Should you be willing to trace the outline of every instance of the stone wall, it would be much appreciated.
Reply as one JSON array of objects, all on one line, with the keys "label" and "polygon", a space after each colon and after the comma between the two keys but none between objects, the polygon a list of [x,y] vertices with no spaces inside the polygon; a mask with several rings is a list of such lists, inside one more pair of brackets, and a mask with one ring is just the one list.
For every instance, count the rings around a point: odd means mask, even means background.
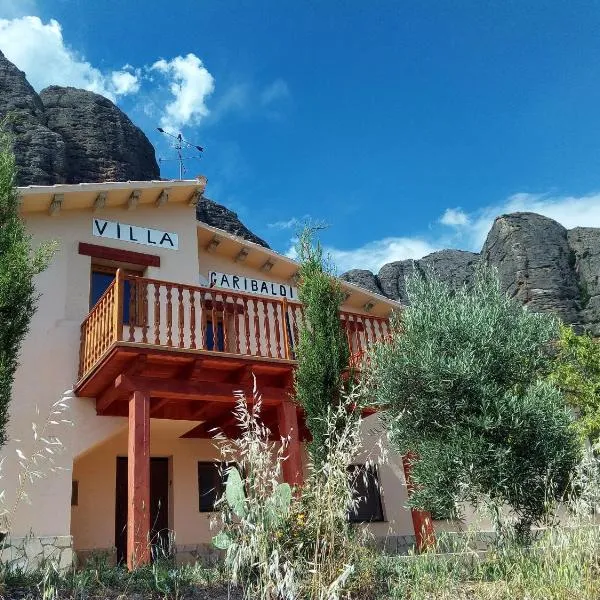
[{"label": "stone wall", "polygon": [[61,570],[65,570],[73,566],[72,536],[28,536],[19,538],[5,538],[0,545],[0,562],[10,567],[21,570],[30,571],[42,567],[45,563],[52,562]]}]

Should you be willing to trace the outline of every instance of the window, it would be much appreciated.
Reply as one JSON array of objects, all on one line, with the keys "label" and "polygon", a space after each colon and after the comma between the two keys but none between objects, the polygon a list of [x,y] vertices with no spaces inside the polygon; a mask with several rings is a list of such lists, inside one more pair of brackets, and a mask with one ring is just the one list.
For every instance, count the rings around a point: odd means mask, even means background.
[{"label": "window", "polygon": [[224,493],[227,473],[227,468],[237,468],[234,463],[204,462],[198,462],[198,478],[199,500],[199,512],[212,512],[216,509],[214,507],[216,501],[221,498]]},{"label": "window", "polygon": [[71,505],[72,506],[78,506],[78,495],[79,489],[77,480],[73,480],[72,483]]},{"label": "window", "polygon": [[206,334],[207,350],[221,351],[225,351],[224,338],[224,329],[222,320],[217,320],[216,335],[216,341],[215,338],[213,324],[212,320],[206,320]]},{"label": "window", "polygon": [[348,470],[354,490],[354,498],[358,500],[357,508],[348,515],[351,522],[371,522],[384,521],[377,471],[374,466],[358,465],[350,465]]},{"label": "window", "polygon": [[[110,267],[97,265],[93,265],[91,273],[90,298],[90,309],[95,305],[116,277],[116,267]],[[125,279],[124,286],[123,323],[128,324],[130,319],[131,282]],[[137,298],[134,298],[136,308],[134,312],[138,313],[138,309],[141,305]],[[126,271],[127,273],[138,276],[144,275],[142,272]],[[138,317],[138,314],[134,314],[134,317]]]}]

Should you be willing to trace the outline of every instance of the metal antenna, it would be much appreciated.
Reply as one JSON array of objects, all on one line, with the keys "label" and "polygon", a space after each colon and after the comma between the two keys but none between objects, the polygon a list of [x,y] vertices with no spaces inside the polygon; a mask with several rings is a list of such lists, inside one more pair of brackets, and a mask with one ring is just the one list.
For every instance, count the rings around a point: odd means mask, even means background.
[{"label": "metal antenna", "polygon": [[[186,171],[184,161],[189,160],[196,160],[201,158],[201,154],[204,150],[204,148],[198,145],[193,144],[184,139],[181,133],[174,135],[165,131],[162,127],[157,127],[157,130],[161,133],[175,140],[172,146],[177,152],[177,158],[159,158],[159,164],[170,161],[177,161],[179,165],[179,179],[183,181],[183,176]],[[185,149],[194,149],[199,152],[198,156],[183,156],[181,152]]]}]

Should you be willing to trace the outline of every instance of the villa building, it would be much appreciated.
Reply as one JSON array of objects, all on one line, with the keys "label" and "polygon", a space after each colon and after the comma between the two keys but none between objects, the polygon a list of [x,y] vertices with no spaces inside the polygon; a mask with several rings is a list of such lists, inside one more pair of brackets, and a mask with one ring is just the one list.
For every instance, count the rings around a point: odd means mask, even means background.
[{"label": "villa building", "polygon": [[[22,463],[39,451],[47,452],[38,436],[53,405],[63,400],[69,407],[62,417],[73,424],[49,423],[48,435],[59,436],[63,450],[53,456],[55,470],[25,485],[30,503],[19,502],[12,515],[11,544],[24,537],[27,553],[49,553],[48,547],[62,549],[64,562],[68,562],[72,548],[81,560],[91,551],[108,551],[131,566],[150,559],[148,540],[155,544],[171,531],[178,556],[183,560],[207,553],[213,533],[208,525],[220,484],[213,428],[220,428],[229,438],[240,434],[232,413],[235,390],[251,391],[255,377],[263,400],[263,418],[276,440],[289,435],[288,459],[284,463],[284,478],[293,485],[303,482],[304,446],[308,436],[301,409],[291,400],[298,320],[303,312],[296,293],[298,263],[266,248],[195,220],[195,206],[203,191],[202,180],[62,185],[20,188],[22,215],[35,244],[54,239],[60,246],[49,268],[37,278],[38,307],[22,349],[15,385],[2,478],[6,507],[14,506]],[[421,515],[406,510],[407,493],[401,457],[392,455],[388,463],[378,467],[377,479],[362,490],[365,497],[353,519],[366,522],[377,537],[411,544]],[[341,318],[354,358],[387,334],[390,313],[400,307],[395,302],[342,281],[346,296]],[[356,455],[357,466],[381,436],[376,414],[365,419],[364,447]],[[49,466],[40,460],[41,471]]]}]

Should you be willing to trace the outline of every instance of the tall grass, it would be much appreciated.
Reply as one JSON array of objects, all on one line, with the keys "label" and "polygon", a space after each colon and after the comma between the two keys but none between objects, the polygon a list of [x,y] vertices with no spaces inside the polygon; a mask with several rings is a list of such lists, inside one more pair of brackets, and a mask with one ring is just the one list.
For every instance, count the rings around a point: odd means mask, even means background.
[{"label": "tall grass", "polygon": [[[223,534],[227,538],[225,565],[232,582],[242,586],[246,600],[335,600],[348,597],[366,571],[359,567],[371,557],[364,543],[362,528],[349,525],[348,512],[355,509],[359,500],[353,493],[347,469],[360,443],[360,415],[349,416],[344,406],[332,408],[326,416],[323,455],[328,457],[317,464],[308,462],[306,483],[283,500],[279,492],[283,461],[286,457],[287,439],[277,443],[270,440],[270,434],[260,419],[261,400],[256,391],[250,408],[243,394],[238,395],[235,414],[242,433],[238,440],[228,440],[221,436],[217,436],[224,461],[236,462],[241,475],[244,492],[235,496],[228,482],[225,496],[220,503],[221,513],[217,523],[222,532],[215,540],[221,544]],[[355,402],[355,398],[348,398],[347,405]]]},{"label": "tall grass", "polygon": [[420,600],[510,600],[516,599],[539,600],[592,600],[600,598],[600,529],[597,517],[600,498],[600,463],[591,451],[578,468],[574,476],[571,496],[565,499],[561,521],[537,532],[532,543],[526,547],[510,540],[501,539],[487,551],[475,551],[470,536],[454,537],[440,535],[435,547],[425,554],[405,557],[381,557],[378,563],[381,578],[389,583],[380,591],[381,598]]}]

